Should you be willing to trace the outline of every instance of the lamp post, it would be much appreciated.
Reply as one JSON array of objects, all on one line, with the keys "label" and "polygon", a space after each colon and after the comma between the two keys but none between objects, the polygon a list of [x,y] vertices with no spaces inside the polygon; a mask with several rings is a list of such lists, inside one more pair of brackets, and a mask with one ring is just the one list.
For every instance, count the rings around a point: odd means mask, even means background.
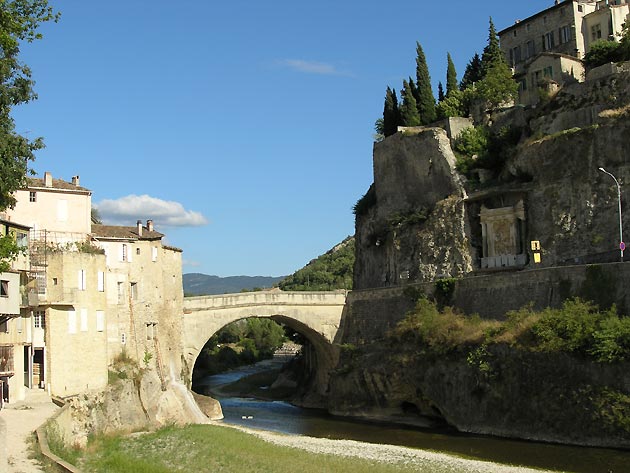
[{"label": "lamp post", "polygon": [[607,171],[602,167],[597,168],[602,172],[610,176],[614,181],[617,187],[618,197],[619,222],[619,238],[620,244],[619,242],[620,254],[621,262],[623,262],[623,255],[625,247],[625,243],[623,241],[622,213],[621,204],[621,187],[618,181],[615,176],[611,173]]}]

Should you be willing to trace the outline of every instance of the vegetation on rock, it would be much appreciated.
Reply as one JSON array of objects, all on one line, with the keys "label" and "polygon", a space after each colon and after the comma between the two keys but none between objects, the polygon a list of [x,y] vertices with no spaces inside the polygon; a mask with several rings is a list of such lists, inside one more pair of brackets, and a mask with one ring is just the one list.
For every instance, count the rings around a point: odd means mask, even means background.
[{"label": "vegetation on rock", "polygon": [[595,304],[578,299],[567,300],[561,308],[536,311],[529,307],[506,313],[506,321],[488,320],[475,316],[465,316],[449,306],[440,310],[436,304],[426,298],[419,298],[414,310],[407,315],[388,336],[395,343],[412,343],[428,356],[441,355],[462,350],[471,351],[471,347],[504,344],[523,350],[548,353],[561,352],[592,359],[602,363],[612,363],[630,360],[630,318],[618,315],[615,305],[603,312]]},{"label": "vegetation on rock", "polygon": [[352,289],[353,270],[355,257],[355,242],[354,237],[349,237],[329,251],[308,263],[305,267],[284,279],[279,285],[280,289],[287,291],[325,291],[339,289]]}]

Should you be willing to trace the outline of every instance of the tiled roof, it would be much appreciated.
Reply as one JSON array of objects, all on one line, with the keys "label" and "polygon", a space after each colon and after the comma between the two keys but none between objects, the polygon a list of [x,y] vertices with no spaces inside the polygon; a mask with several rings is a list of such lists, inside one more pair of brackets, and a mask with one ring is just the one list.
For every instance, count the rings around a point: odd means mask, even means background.
[{"label": "tiled roof", "polygon": [[[59,179],[52,178],[52,187],[49,187],[49,189],[57,189],[79,191],[88,192],[92,192],[88,189],[80,186],[77,186],[69,182]],[[27,178],[27,183],[28,187],[46,188],[43,178]]]},{"label": "tiled roof", "polygon": [[101,237],[106,238],[152,240],[161,239],[164,235],[161,233],[154,231],[150,231],[144,226],[142,230],[142,236],[138,235],[137,227],[115,226],[94,224],[91,226],[92,230],[92,235],[97,238]]}]

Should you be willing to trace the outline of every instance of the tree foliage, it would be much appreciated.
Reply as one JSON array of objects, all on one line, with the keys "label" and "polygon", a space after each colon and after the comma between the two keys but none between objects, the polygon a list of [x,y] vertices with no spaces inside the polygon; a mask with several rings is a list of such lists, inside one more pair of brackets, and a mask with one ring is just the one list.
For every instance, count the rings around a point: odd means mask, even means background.
[{"label": "tree foliage", "polygon": [[457,74],[455,66],[450,53],[447,53],[447,68],[446,91],[446,96],[449,96],[458,91],[458,85]]},{"label": "tree foliage", "polygon": [[460,90],[463,91],[482,79],[483,78],[482,65],[482,61],[478,53],[475,54],[468,64],[466,68],[460,84]]},{"label": "tree foliage", "polygon": [[25,185],[29,162],[34,159],[34,151],[43,147],[43,141],[39,138],[30,140],[16,132],[14,122],[10,114],[13,107],[27,103],[36,98],[30,69],[20,61],[20,47],[25,42],[31,42],[42,37],[37,28],[43,23],[58,18],[46,0],[2,0],[0,4],[0,47],[1,51],[0,64],[0,211],[15,205],[13,192]]},{"label": "tree foliage", "polygon": [[428,124],[436,121],[436,101],[432,91],[430,75],[426,60],[426,58],[420,43],[416,42],[416,81],[417,93],[416,97],[417,107],[421,122],[421,124]]},{"label": "tree foliage", "polygon": [[402,103],[400,107],[400,121],[401,125],[411,127],[421,125],[421,118],[418,112],[418,106],[409,82],[405,80],[403,82],[403,89],[401,93],[402,97]]},{"label": "tree foliage", "polygon": [[481,66],[482,76],[485,77],[491,68],[502,62],[505,63],[505,58],[500,48],[499,39],[492,19],[490,16],[489,23],[488,41],[483,51],[481,59]]},{"label": "tree foliage", "polygon": [[24,248],[19,247],[13,234],[9,233],[8,235],[0,236],[0,273],[10,270],[10,262],[16,259],[19,255],[24,253]]},{"label": "tree foliage", "polygon": [[513,78],[512,71],[504,61],[500,61],[489,68],[484,78],[476,84],[475,90],[478,98],[486,102],[489,108],[495,108],[505,103],[509,103],[515,100],[518,96],[518,84]]},{"label": "tree foliage", "polygon": [[398,102],[395,89],[388,87],[386,92],[383,115],[383,127],[382,132],[385,137],[393,135],[397,132],[397,127],[400,121],[400,114]]},{"label": "tree foliage", "polygon": [[445,98],[445,94],[442,82],[439,82],[438,85],[438,103],[442,102]]},{"label": "tree foliage", "polygon": [[355,256],[355,242],[354,237],[348,237],[341,243],[331,250],[308,263],[305,267],[284,279],[279,285],[282,290],[291,291],[311,291],[345,289],[352,289],[353,271]]}]

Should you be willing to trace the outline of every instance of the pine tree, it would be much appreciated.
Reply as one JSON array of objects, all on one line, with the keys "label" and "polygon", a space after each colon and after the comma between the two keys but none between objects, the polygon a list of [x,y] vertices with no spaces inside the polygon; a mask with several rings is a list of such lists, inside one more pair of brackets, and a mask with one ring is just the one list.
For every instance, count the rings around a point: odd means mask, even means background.
[{"label": "pine tree", "polygon": [[395,134],[400,121],[400,113],[395,89],[387,87],[383,115],[383,135],[386,137]]},{"label": "pine tree", "polygon": [[481,60],[483,78],[485,76],[490,68],[502,62],[506,62],[505,58],[500,48],[498,36],[492,19],[490,16],[489,23],[489,28],[488,43],[484,49]]},{"label": "pine tree", "polygon": [[449,96],[458,89],[457,73],[450,53],[447,53],[447,69],[446,92],[446,96]]},{"label": "pine tree", "polygon": [[438,84],[438,103],[440,103],[444,101],[445,97],[445,95],[442,83],[440,81]]},{"label": "pine tree", "polygon": [[479,81],[483,78],[482,69],[482,61],[478,53],[475,54],[467,66],[460,85],[460,90],[462,91],[475,83]]},{"label": "pine tree", "polygon": [[417,101],[418,111],[422,124],[428,124],[436,121],[436,104],[431,85],[431,81],[425,55],[420,44],[417,41],[416,73]]},{"label": "pine tree", "polygon": [[400,108],[400,117],[401,125],[406,126],[419,126],[421,123],[420,117],[417,106],[416,100],[412,92],[408,80],[403,80],[403,90],[401,91],[402,99],[402,104]]},{"label": "pine tree", "polygon": [[414,81],[410,76],[408,80],[410,90],[413,96],[416,101],[416,103],[418,103],[420,98],[418,89]]}]

